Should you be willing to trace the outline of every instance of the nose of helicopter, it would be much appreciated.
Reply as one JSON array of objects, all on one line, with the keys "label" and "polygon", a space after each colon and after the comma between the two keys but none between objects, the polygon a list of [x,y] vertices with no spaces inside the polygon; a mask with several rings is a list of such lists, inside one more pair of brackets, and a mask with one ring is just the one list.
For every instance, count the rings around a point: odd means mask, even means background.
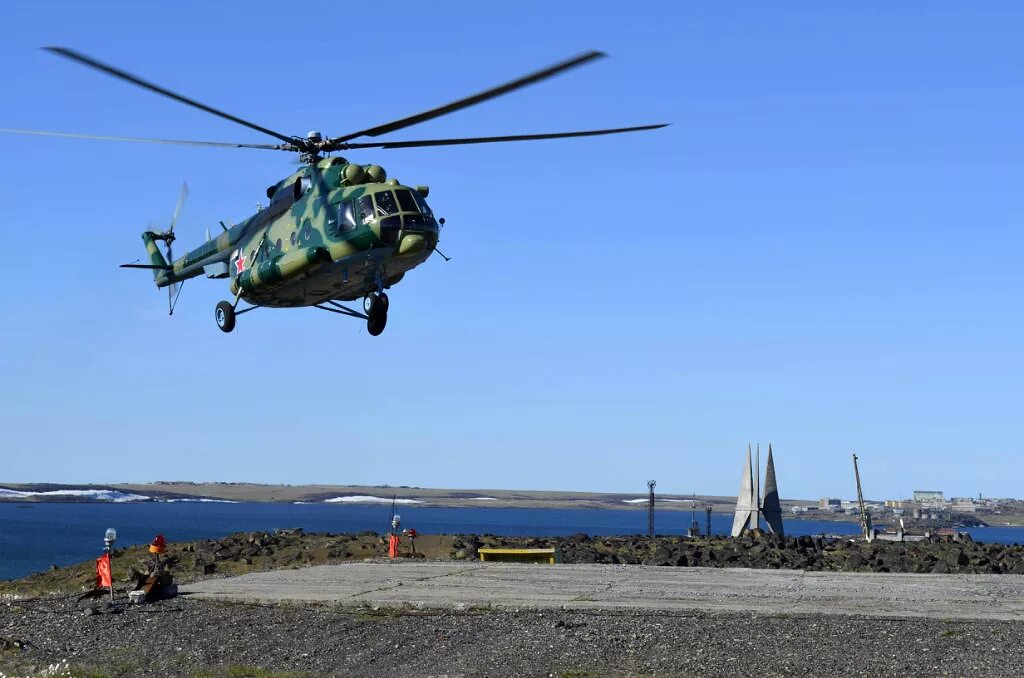
[{"label": "nose of helicopter", "polygon": [[433,250],[438,241],[438,226],[432,218],[423,219],[419,214],[414,217],[407,215],[403,215],[403,224],[395,243],[395,254],[400,257],[414,256]]},{"label": "nose of helicopter", "polygon": [[401,257],[413,255],[425,252],[433,249],[436,244],[436,236],[431,243],[426,233],[409,233],[403,235],[397,246],[396,251],[397,255]]},{"label": "nose of helicopter", "polygon": [[395,256],[424,258],[437,245],[439,234],[439,225],[419,190],[397,184],[387,183],[360,197],[357,203],[365,224],[368,217],[382,245],[392,248]]}]

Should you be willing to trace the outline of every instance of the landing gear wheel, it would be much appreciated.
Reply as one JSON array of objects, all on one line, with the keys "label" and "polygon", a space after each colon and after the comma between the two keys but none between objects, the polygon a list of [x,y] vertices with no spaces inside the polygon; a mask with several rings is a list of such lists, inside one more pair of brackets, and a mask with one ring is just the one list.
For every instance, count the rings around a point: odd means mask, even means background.
[{"label": "landing gear wheel", "polygon": [[[381,304],[380,298],[376,293],[372,293],[364,297],[363,307],[364,311],[368,316],[372,316]],[[386,305],[384,307],[386,310]]]},{"label": "landing gear wheel", "polygon": [[234,329],[235,325],[235,311],[232,305],[226,301],[221,301],[216,305],[215,318],[218,326],[223,332],[228,333]]},{"label": "landing gear wheel", "polygon": [[386,293],[382,292],[379,295],[379,301],[383,308],[386,314],[389,307],[389,299]]},{"label": "landing gear wheel", "polygon": [[387,321],[387,312],[386,308],[379,304],[376,311],[370,315],[367,321],[367,331],[373,336],[378,336],[384,331]]}]

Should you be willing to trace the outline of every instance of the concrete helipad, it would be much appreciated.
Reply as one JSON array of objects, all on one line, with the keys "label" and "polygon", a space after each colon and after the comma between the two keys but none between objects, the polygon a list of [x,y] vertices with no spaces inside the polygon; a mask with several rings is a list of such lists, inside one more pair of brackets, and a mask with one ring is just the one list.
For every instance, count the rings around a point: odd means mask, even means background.
[{"label": "concrete helipad", "polygon": [[1024,621],[1024,575],[943,575],[812,572],[769,570],[629,566],[617,565],[541,565],[488,563],[399,561],[394,563],[363,562],[256,573],[238,577],[208,580],[181,587],[181,592],[203,598],[257,602],[305,601],[354,605],[373,605],[463,609],[480,606],[519,609],[589,609],[749,611],[792,614],[824,613],[892,617],[925,617],[945,619],[995,619]]}]

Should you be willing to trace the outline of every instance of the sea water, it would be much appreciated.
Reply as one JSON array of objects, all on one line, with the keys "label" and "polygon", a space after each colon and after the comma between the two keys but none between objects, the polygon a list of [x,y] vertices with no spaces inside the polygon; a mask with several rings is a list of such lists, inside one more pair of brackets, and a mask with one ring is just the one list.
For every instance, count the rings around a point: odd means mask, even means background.
[{"label": "sea water", "polygon": [[[171,542],[219,538],[234,532],[300,527],[309,532],[356,532],[370,530],[382,533],[389,528],[391,505],[161,502],[125,503],[4,503],[0,503],[0,579],[16,578],[48,568],[52,563],[62,567],[101,555],[105,530],[111,526],[118,531],[117,547],[149,543],[156,534],[162,534]],[[420,534],[467,533],[513,536],[563,536],[578,533],[593,535],[622,535],[646,533],[647,513],[643,510],[584,509],[450,508],[399,506],[403,527],[415,528]],[[787,535],[858,534],[858,523],[808,520],[785,520]],[[691,512],[659,510],[655,514],[656,532],[662,535],[683,535],[691,520]],[[1005,543],[1024,543],[1024,528],[992,527],[968,530],[976,540]],[[727,534],[732,526],[732,514],[712,514],[712,533]],[[694,515],[703,534],[705,527],[705,514],[701,511]]]}]

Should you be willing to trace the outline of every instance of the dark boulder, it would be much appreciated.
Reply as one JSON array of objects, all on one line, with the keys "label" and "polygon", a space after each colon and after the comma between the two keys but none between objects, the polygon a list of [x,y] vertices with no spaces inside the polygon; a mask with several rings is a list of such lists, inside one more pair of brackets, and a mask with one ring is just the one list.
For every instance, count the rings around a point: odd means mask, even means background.
[{"label": "dark boulder", "polygon": [[652,555],[643,561],[642,564],[646,565],[661,566],[665,566],[674,564],[674,560],[671,551],[665,546],[659,546]]}]

